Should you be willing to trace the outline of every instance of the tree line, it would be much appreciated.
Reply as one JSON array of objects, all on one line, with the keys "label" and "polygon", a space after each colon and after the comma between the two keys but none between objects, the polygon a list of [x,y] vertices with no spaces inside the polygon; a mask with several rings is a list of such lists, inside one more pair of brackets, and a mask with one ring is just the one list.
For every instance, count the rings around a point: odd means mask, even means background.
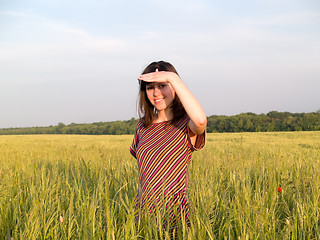
[{"label": "tree line", "polygon": [[319,111],[310,113],[298,113],[282,112],[272,111],[266,114],[244,113],[232,116],[212,116],[208,118],[207,132],[261,132],[286,131],[320,131],[320,109]]},{"label": "tree line", "polygon": [[[296,113],[272,111],[266,114],[257,114],[249,112],[231,116],[218,115],[208,116],[207,133],[226,132],[262,132],[285,131],[320,131],[320,110],[316,112],[306,113]],[[98,135],[112,135],[133,134],[138,119],[132,118],[131,120],[123,121],[103,122],[99,122],[87,124],[79,124],[73,123],[66,125],[63,123],[59,123],[55,126],[41,127],[15,128],[6,128],[0,129],[0,135],[40,134],[75,134]]]}]

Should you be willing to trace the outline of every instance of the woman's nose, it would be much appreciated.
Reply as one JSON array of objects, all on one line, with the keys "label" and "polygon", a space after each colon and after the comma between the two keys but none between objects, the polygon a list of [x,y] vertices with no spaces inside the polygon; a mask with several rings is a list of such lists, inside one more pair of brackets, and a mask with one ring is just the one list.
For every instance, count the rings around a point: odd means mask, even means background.
[{"label": "woman's nose", "polygon": [[154,90],[154,94],[153,92],[154,96],[157,96],[161,94],[161,92],[159,88],[155,87]]}]

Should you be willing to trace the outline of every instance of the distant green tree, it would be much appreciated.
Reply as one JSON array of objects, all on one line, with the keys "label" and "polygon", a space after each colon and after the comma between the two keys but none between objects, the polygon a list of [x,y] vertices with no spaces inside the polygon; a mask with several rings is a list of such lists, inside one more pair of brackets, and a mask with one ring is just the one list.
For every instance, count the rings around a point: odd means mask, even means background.
[{"label": "distant green tree", "polygon": [[[207,126],[207,133],[222,132],[242,132],[247,131],[251,132],[256,131],[320,131],[320,109],[316,112],[310,113],[293,113],[272,111],[266,114],[243,113],[233,116],[213,115],[208,117]],[[0,135],[18,134],[89,134],[94,135],[133,134],[138,120],[133,118],[126,121],[102,122],[98,122],[89,124],[79,124],[73,123],[66,125],[61,122],[55,126],[24,128],[10,128],[0,129]]]}]

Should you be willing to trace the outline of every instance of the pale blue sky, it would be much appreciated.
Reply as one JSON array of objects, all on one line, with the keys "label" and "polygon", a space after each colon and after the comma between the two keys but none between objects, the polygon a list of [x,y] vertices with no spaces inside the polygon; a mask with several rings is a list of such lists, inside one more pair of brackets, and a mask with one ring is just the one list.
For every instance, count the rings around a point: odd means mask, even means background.
[{"label": "pale blue sky", "polygon": [[57,0],[0,0],[0,128],[55,125],[59,122],[67,123],[87,123],[103,121],[127,120],[133,117],[137,118],[136,105],[138,86],[136,78],[151,61],[165,60],[173,64],[186,84],[201,102],[208,116],[216,114],[232,115],[244,112],[265,113],[270,111],[311,112],[320,110],[320,2],[316,0],[253,0],[249,1],[181,0],[113,0],[76,0],[63,1]]}]

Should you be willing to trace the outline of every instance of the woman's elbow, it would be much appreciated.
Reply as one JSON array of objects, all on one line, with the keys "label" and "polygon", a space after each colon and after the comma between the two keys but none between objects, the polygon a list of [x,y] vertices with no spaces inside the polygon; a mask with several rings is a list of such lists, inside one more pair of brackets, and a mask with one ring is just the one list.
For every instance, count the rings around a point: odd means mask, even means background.
[{"label": "woman's elbow", "polygon": [[202,118],[201,118],[199,122],[199,125],[203,127],[204,127],[204,130],[206,128],[207,124],[207,117],[206,116]]},{"label": "woman's elbow", "polygon": [[198,120],[200,121],[197,124],[196,133],[194,134],[200,135],[206,130],[207,124],[207,118],[205,117]]}]

